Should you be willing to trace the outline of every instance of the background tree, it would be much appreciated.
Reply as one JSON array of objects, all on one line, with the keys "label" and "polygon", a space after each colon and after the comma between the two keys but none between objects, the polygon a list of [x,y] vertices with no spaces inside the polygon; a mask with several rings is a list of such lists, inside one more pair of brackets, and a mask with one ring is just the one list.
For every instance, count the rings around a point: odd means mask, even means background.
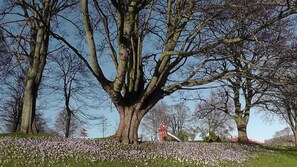
[{"label": "background tree", "polygon": [[178,137],[182,140],[185,140],[194,139],[196,134],[193,130],[192,126],[191,117],[191,110],[182,103],[173,105],[167,105],[166,103],[162,102],[154,106],[148,114],[144,117],[141,125],[144,129],[146,131],[150,134],[153,141],[157,140],[158,138],[159,128],[161,123],[164,123],[168,129],[169,132]]},{"label": "background tree", "polygon": [[233,110],[232,108],[232,104],[225,105],[225,99],[220,96],[220,92],[212,92],[210,96],[206,99],[202,100],[201,101],[197,103],[196,110],[193,114],[193,117],[194,121],[199,122],[195,125],[197,126],[202,138],[206,138],[212,134],[210,133],[215,133],[213,134],[222,138],[227,137],[231,134],[229,133],[234,130],[234,124],[232,119],[229,114],[228,114],[223,111],[227,110],[229,111]]},{"label": "background tree", "polygon": [[273,112],[276,113],[283,119],[284,119],[289,126],[291,130],[293,133],[295,146],[297,146],[297,101],[296,92],[297,88],[296,85],[292,86],[293,85],[286,85],[281,88],[280,87],[279,93],[277,97],[278,100],[271,104],[269,104],[273,107],[268,109],[275,111]]},{"label": "background tree", "polygon": [[69,129],[65,129],[69,127],[67,126],[68,122],[68,116],[66,111],[61,110],[57,116],[54,124],[54,128],[53,129],[54,133],[58,134],[58,135],[66,137],[66,132],[67,134],[68,132],[68,136],[67,137],[74,137],[79,135],[80,131],[79,131],[81,126],[82,126],[81,122],[78,118],[74,116],[74,114],[72,115],[72,119],[70,120],[70,124]]},{"label": "background tree", "polygon": [[191,112],[189,108],[182,103],[178,104],[172,105],[169,105],[167,110],[168,119],[167,117],[168,125],[167,123],[168,130],[178,137],[182,140],[188,140],[188,137],[190,137],[191,121]]},{"label": "background tree", "polygon": [[[141,123],[141,127],[142,127],[146,134],[149,134],[152,141],[157,141],[159,137],[158,135],[159,131],[158,130],[160,126],[161,123],[165,123],[165,125],[168,125],[169,123],[168,109],[168,105],[163,102],[160,102],[152,108],[151,111],[146,114],[143,119]],[[146,133],[147,132],[149,133]]]},{"label": "background tree", "polygon": [[[272,63],[277,61],[280,57],[280,53],[279,48],[282,48],[286,42],[286,37],[291,35],[290,30],[290,20],[285,19],[274,23],[273,25],[266,26],[254,35],[250,35],[251,27],[254,29],[254,25],[258,24],[257,20],[272,21],[275,16],[281,14],[275,11],[276,7],[273,7],[269,10],[263,10],[264,6],[250,6],[255,2],[249,1],[245,1],[246,6],[241,8],[233,8],[226,10],[224,14],[232,15],[231,21],[221,25],[221,30],[227,31],[231,25],[235,25],[239,27],[236,31],[231,31],[229,35],[235,38],[244,37],[248,40],[244,40],[230,43],[226,43],[216,48],[217,53],[221,54],[228,58],[223,61],[219,62],[222,69],[233,69],[235,74],[234,76],[224,80],[222,80],[222,85],[224,85],[226,100],[232,102],[234,107],[234,112],[230,113],[229,114],[237,124],[238,138],[238,142],[248,142],[247,132],[247,128],[252,108],[257,106],[262,103],[262,98],[265,92],[268,88],[269,83],[275,72],[275,69],[269,68]],[[226,110],[226,114],[230,111]],[[236,3],[237,1],[231,2]]]},{"label": "background tree", "polygon": [[272,84],[265,98],[266,102],[264,106],[266,110],[271,111],[279,116],[287,123],[293,133],[295,146],[297,146],[297,98],[296,94],[297,88],[296,75],[297,77],[296,64],[296,57],[295,59],[296,51],[296,43],[292,42],[286,47],[286,51],[281,60],[273,67],[277,69],[274,80],[274,84]]},{"label": "background tree", "polygon": [[278,145],[285,146],[293,144],[293,138],[294,138],[292,134],[291,128],[289,127],[287,127],[279,131],[276,131],[272,139],[266,140],[265,139],[265,144],[274,145]]},{"label": "background tree", "polygon": [[[66,49],[62,49],[58,55],[50,55],[48,59],[50,60],[47,70],[48,75],[44,82],[51,83],[56,83],[53,85],[46,85],[50,90],[52,96],[58,101],[62,100],[64,103],[62,107],[66,113],[65,122],[65,136],[67,139],[70,135],[71,123],[73,117],[76,113],[76,117],[82,117],[79,119],[95,119],[95,116],[91,116],[81,110],[87,110],[92,107],[96,106],[97,102],[92,101],[92,92],[95,92],[96,89],[92,85],[92,81],[86,77],[90,74],[88,74],[81,61],[81,60],[74,56]],[[74,113],[73,110],[81,111]],[[64,98],[57,98],[62,97]]]},{"label": "background tree", "polygon": [[47,57],[49,48],[50,36],[51,23],[58,13],[67,8],[74,5],[76,2],[69,0],[61,2],[51,0],[33,1],[35,0],[27,1],[4,1],[4,8],[1,13],[2,17],[2,24],[5,28],[3,33],[6,34],[6,46],[9,53],[14,56],[20,67],[25,75],[25,92],[24,92],[21,127],[21,132],[26,133],[36,133],[39,131],[36,127],[36,100],[38,95],[38,91]]},{"label": "background tree", "polygon": [[22,114],[24,90],[25,86],[24,81],[24,76],[20,73],[14,73],[12,76],[11,74],[9,78],[5,83],[6,87],[6,91],[3,91],[8,99],[0,106],[0,118],[2,122],[5,122],[5,126],[7,131],[12,132],[16,132],[20,130],[21,118]]},{"label": "background tree", "polygon": [[[2,103],[0,103],[0,119],[1,121],[4,125],[6,132],[16,132],[20,130],[21,119],[23,106],[23,100],[25,85],[25,79],[23,73],[17,68],[13,68],[9,70],[9,75],[7,75],[1,84],[1,87],[5,88],[4,89],[1,95],[2,99]],[[47,122],[46,121],[43,117],[43,116],[42,112],[37,109],[36,117],[38,130],[40,128],[40,132],[44,132],[48,130]]]}]

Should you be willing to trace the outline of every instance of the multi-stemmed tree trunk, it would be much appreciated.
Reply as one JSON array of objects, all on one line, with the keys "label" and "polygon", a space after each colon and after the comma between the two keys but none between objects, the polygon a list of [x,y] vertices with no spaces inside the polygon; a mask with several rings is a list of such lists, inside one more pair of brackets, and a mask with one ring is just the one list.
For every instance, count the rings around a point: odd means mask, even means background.
[{"label": "multi-stemmed tree trunk", "polygon": [[[168,11],[168,31],[167,42],[164,47],[164,53],[162,53],[150,80],[147,85],[144,77],[142,53],[144,37],[148,22],[147,18],[141,18],[140,11],[144,9],[149,3],[153,3],[153,1],[146,0],[138,1],[134,0],[127,2],[111,0],[111,1],[117,12],[116,18],[117,22],[118,44],[118,55],[112,43],[110,36],[107,36],[109,46],[112,52],[112,59],[116,68],[116,76],[114,81],[109,81],[104,75],[101,68],[98,63],[95,41],[93,37],[93,30],[89,15],[88,0],[82,0],[82,12],[83,14],[87,40],[92,63],[91,69],[103,88],[110,96],[120,115],[120,120],[118,128],[114,136],[116,140],[126,143],[138,143],[138,130],[141,120],[148,111],[152,107],[161,99],[165,96],[173,92],[183,85],[184,83],[177,85],[172,85],[172,89],[165,91],[164,86],[170,73],[185,57],[177,58],[171,62],[171,56],[177,53],[173,53],[178,41],[183,29],[186,25],[190,18],[185,16],[182,20],[182,15],[177,11],[173,14]],[[108,22],[106,16],[100,7],[97,1],[93,1],[99,15],[104,23],[106,34],[109,35]],[[177,7],[180,11],[184,10],[185,15],[192,15],[194,7],[195,1],[192,1],[186,4],[190,6],[186,9],[183,8],[186,3],[182,3]],[[139,19],[145,19],[141,28]],[[148,16],[153,11],[148,10]],[[169,1],[170,5],[174,2]],[[178,27],[180,30],[176,31]],[[193,78],[189,77],[189,80]]]},{"label": "multi-stemmed tree trunk", "polygon": [[[195,87],[214,81],[221,77],[228,78],[234,73],[216,68],[209,63],[217,62],[226,58],[207,52],[225,43],[230,44],[246,40],[257,40],[256,36],[258,32],[291,13],[290,6],[279,15],[271,17],[271,20],[260,21],[262,25],[248,23],[244,27],[251,26],[245,34],[235,35],[231,32],[236,33],[240,26],[227,19],[233,15],[229,13],[223,13],[225,8],[238,9],[245,7],[245,3],[238,4],[232,1],[230,6],[221,4],[216,1],[208,1],[209,4],[199,4],[194,0],[168,0],[167,2],[150,0],[131,0],[127,1],[119,0],[104,1],[96,0],[81,0],[83,20],[86,40],[88,45],[88,58],[69,41],[59,33],[52,33],[55,38],[62,41],[74,51],[83,61],[110,97],[120,116],[119,126],[115,134],[115,140],[127,143],[137,143],[138,136],[137,132],[141,120],[148,111],[162,98],[184,88]],[[104,70],[102,64],[112,61],[113,65]],[[247,7],[263,4],[254,2]],[[247,12],[248,18],[253,12]],[[218,27],[227,28],[221,31]],[[256,19],[257,15],[251,19]],[[93,7],[90,11],[89,7]]]}]

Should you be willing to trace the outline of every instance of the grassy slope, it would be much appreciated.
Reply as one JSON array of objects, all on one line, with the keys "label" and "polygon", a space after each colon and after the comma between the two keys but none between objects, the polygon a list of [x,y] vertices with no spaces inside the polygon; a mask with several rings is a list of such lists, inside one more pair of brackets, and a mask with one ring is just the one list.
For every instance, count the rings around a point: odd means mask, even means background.
[{"label": "grassy slope", "polygon": [[295,147],[267,147],[265,148],[271,151],[267,152],[261,152],[257,155],[260,155],[255,159],[246,163],[245,162],[245,166],[264,167],[297,167],[297,148]]},{"label": "grassy slope", "polygon": [[[240,165],[236,164],[231,164],[227,162],[224,164],[219,165],[222,166],[234,166],[259,167],[297,167],[297,147],[264,147],[263,151],[258,152],[258,157],[245,163]],[[74,161],[69,160],[68,165],[72,167],[91,166],[106,166],[110,167],[135,166],[141,167],[142,166],[172,166],[183,167],[198,166],[184,163],[174,163],[171,160],[159,159],[156,160],[148,160],[147,163],[132,162],[126,163],[128,162],[110,162],[106,161],[93,163],[87,162],[82,162],[79,164],[74,163]],[[0,134],[0,137],[8,136],[11,137],[18,137],[22,138],[33,137],[53,137],[52,135],[46,134],[40,134],[36,135],[30,134],[13,133],[11,134]],[[10,165],[15,166],[17,164],[10,164]],[[60,166],[59,163],[55,165]],[[60,164],[63,166],[66,164]]]}]

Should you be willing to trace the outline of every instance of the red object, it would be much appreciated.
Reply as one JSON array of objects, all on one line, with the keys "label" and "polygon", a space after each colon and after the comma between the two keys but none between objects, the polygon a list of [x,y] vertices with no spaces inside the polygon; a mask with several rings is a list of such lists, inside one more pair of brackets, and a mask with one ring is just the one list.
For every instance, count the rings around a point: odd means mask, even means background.
[{"label": "red object", "polygon": [[159,130],[159,134],[161,142],[162,141],[167,141],[168,136],[167,135],[167,131],[168,133],[166,125],[164,125],[166,124],[162,122],[160,125]]}]

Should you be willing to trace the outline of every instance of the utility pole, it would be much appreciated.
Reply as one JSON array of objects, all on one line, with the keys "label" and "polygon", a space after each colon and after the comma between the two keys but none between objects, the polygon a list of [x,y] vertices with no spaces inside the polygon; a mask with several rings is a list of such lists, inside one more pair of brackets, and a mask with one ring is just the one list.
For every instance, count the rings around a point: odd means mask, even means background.
[{"label": "utility pole", "polygon": [[102,131],[102,138],[106,137],[105,136],[105,133],[108,125],[107,121],[109,120],[103,115],[102,114],[99,118],[99,125],[101,125]]}]

